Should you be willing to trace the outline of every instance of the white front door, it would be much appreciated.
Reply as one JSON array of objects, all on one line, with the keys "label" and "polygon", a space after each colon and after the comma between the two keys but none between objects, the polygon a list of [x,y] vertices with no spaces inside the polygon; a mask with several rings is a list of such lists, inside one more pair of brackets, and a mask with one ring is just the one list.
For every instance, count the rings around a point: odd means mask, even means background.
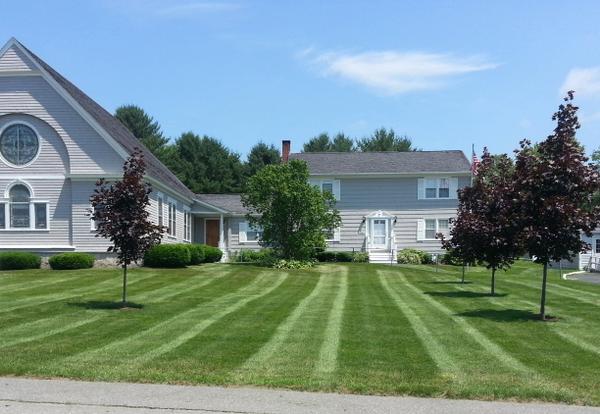
[{"label": "white front door", "polygon": [[370,226],[371,232],[371,247],[375,249],[387,249],[388,245],[388,227],[389,219],[373,219]]}]

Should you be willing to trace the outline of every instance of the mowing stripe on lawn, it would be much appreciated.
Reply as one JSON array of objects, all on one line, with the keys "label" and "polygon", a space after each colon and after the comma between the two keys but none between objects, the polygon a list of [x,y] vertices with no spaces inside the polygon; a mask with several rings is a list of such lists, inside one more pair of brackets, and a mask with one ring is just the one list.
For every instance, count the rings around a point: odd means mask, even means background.
[{"label": "mowing stripe on lawn", "polygon": [[84,274],[82,275],[74,276],[72,275],[58,279],[59,278],[49,278],[46,280],[39,280],[28,282],[24,287],[22,282],[19,283],[14,284],[21,287],[10,287],[0,287],[0,295],[9,294],[26,290],[32,290],[41,287],[45,287],[69,281],[76,281],[84,277],[90,277]]},{"label": "mowing stripe on lawn", "polygon": [[343,315],[348,289],[348,268],[343,268],[340,277],[340,284],[339,289],[333,303],[329,316],[326,329],[324,333],[324,337],[315,371],[320,374],[330,374],[334,372],[337,366],[337,359],[341,332]]},{"label": "mowing stripe on lawn", "polygon": [[321,293],[326,282],[327,277],[321,275],[318,282],[313,289],[312,292],[299,303],[294,310],[277,328],[270,340],[266,343],[239,368],[243,371],[262,366],[268,360],[278,351],[293,330],[297,322],[301,318],[317,296]]},{"label": "mowing stripe on lawn", "polygon": [[[180,282],[174,283],[152,291],[147,292],[143,294],[135,296],[134,299],[138,301],[147,300],[151,302],[160,302],[165,301],[181,294],[186,293],[198,289],[223,278],[224,277],[230,275],[233,271],[231,268],[226,270],[222,270],[215,274],[208,275],[206,274],[200,274]],[[200,277],[205,279],[196,284],[196,282]],[[186,286],[185,288],[179,289],[180,286]]]},{"label": "mowing stripe on lawn", "polygon": [[[30,307],[76,297],[83,295],[95,294],[113,288],[117,289],[121,285],[112,278],[93,285],[95,289],[89,289],[89,287],[84,287],[75,289],[65,292],[47,295],[37,296],[26,298],[20,301],[14,301],[19,304],[14,306],[0,309],[0,313],[8,312],[19,309]],[[128,287],[143,280],[156,276],[156,273],[149,273],[128,282]]]},{"label": "mowing stripe on lawn", "polygon": [[[556,284],[555,288],[559,288],[559,291],[553,290],[548,294],[563,297],[575,300],[584,303],[596,306],[600,306],[600,297],[596,299],[589,299],[580,297],[574,294],[569,293],[560,291],[560,288],[564,288],[561,286]],[[514,280],[505,280],[505,282],[519,285],[534,289],[535,287],[528,283]]]},{"label": "mowing stripe on lawn", "polygon": [[[0,348],[8,347],[41,339],[77,328],[91,323],[100,319],[105,315],[96,315],[82,320],[78,320],[69,324],[60,326],[64,322],[55,318],[57,317],[48,318],[21,325],[2,331],[2,339],[0,339]],[[48,322],[54,322],[54,325],[59,325],[54,328],[50,328]],[[17,336],[17,338],[10,340],[5,339],[12,337]],[[31,335],[32,330],[39,333]],[[29,336],[19,336],[19,335],[25,335],[29,334]]]},{"label": "mowing stripe on lawn", "polygon": [[260,287],[262,282],[269,276],[262,272],[259,276],[243,287],[232,292],[215,297],[208,301],[199,303],[196,307],[180,312],[165,320],[127,337],[110,342],[98,348],[93,348],[71,356],[65,359],[77,362],[84,360],[91,360],[100,355],[105,354],[113,356],[120,353],[125,354],[131,352],[132,344],[139,342],[144,345],[144,338],[150,337],[155,334],[163,335],[166,330],[170,328],[186,327],[192,321],[198,318],[204,310],[209,307],[219,308],[227,304],[227,301],[235,300],[247,292]]},{"label": "mowing stripe on lawn", "polygon": [[151,360],[171,351],[197,336],[214,323],[231,313],[235,312],[250,302],[268,295],[280,286],[287,278],[289,274],[285,273],[278,277],[275,283],[268,288],[259,293],[254,294],[243,299],[227,307],[209,318],[202,321],[192,326],[185,332],[174,339],[166,343],[159,347],[147,352],[134,359],[138,363]]},{"label": "mowing stripe on lawn", "polygon": [[452,320],[460,326],[463,331],[469,335],[492,355],[509,368],[524,373],[531,373],[531,369],[524,365],[518,360],[506,352],[498,345],[464,319],[455,315],[453,311],[430,296],[425,294],[416,287],[401,273],[398,273],[399,279],[410,289],[440,311],[448,316]]},{"label": "mowing stripe on lawn", "polygon": [[443,346],[438,342],[436,338],[425,325],[421,319],[395,290],[393,290],[384,276],[383,271],[378,270],[379,281],[396,305],[408,320],[413,330],[423,345],[425,349],[431,358],[436,364],[441,371],[448,372],[456,372],[457,368],[454,362]]}]

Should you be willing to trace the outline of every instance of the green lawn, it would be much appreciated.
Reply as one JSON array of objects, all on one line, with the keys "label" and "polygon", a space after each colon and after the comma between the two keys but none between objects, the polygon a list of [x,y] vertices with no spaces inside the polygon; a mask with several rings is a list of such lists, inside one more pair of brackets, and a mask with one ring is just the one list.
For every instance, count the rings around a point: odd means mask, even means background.
[{"label": "green lawn", "polygon": [[481,267],[467,274],[468,284],[457,283],[460,268],[440,267],[439,272],[428,266],[324,265],[308,271],[280,271],[241,265],[209,265],[179,270],[136,269],[130,272],[129,298],[144,307],[138,310],[114,310],[109,302],[120,298],[120,272],[113,270],[0,272],[0,375],[17,375],[126,381],[219,384],[247,384],[313,390],[490,399],[532,399],[600,405],[600,286],[561,280],[556,270],[551,273],[549,283],[549,313],[560,318],[558,322],[542,322],[531,320],[538,308],[540,267],[521,262],[508,274],[499,274],[496,297],[488,296],[489,274]]}]

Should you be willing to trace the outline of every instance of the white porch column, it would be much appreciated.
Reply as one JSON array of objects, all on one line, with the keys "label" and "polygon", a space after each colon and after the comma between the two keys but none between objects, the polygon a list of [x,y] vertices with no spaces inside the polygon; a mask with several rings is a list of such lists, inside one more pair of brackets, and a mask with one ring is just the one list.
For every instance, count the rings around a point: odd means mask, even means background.
[{"label": "white porch column", "polygon": [[220,214],[219,219],[220,220],[219,223],[220,223],[219,227],[220,231],[219,236],[219,240],[218,247],[222,250],[224,250],[225,245],[224,236],[224,219],[223,214]]}]

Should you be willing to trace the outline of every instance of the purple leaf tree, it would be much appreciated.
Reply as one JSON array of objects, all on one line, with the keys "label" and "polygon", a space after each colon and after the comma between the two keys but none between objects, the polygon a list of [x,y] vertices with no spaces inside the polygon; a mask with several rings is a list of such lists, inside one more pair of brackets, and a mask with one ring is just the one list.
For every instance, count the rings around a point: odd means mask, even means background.
[{"label": "purple leaf tree", "polygon": [[151,186],[144,181],[145,163],[142,152],[136,148],[132,155],[124,162],[122,179],[114,182],[108,182],[104,179],[97,180],[95,192],[90,198],[92,209],[90,213],[91,219],[96,223],[96,237],[102,237],[108,239],[112,244],[107,251],[114,253],[123,270],[122,307],[127,306],[127,269],[129,265],[142,259],[146,251],[153,246],[160,243],[165,228],[152,223],[149,218],[150,194],[152,190]]}]

